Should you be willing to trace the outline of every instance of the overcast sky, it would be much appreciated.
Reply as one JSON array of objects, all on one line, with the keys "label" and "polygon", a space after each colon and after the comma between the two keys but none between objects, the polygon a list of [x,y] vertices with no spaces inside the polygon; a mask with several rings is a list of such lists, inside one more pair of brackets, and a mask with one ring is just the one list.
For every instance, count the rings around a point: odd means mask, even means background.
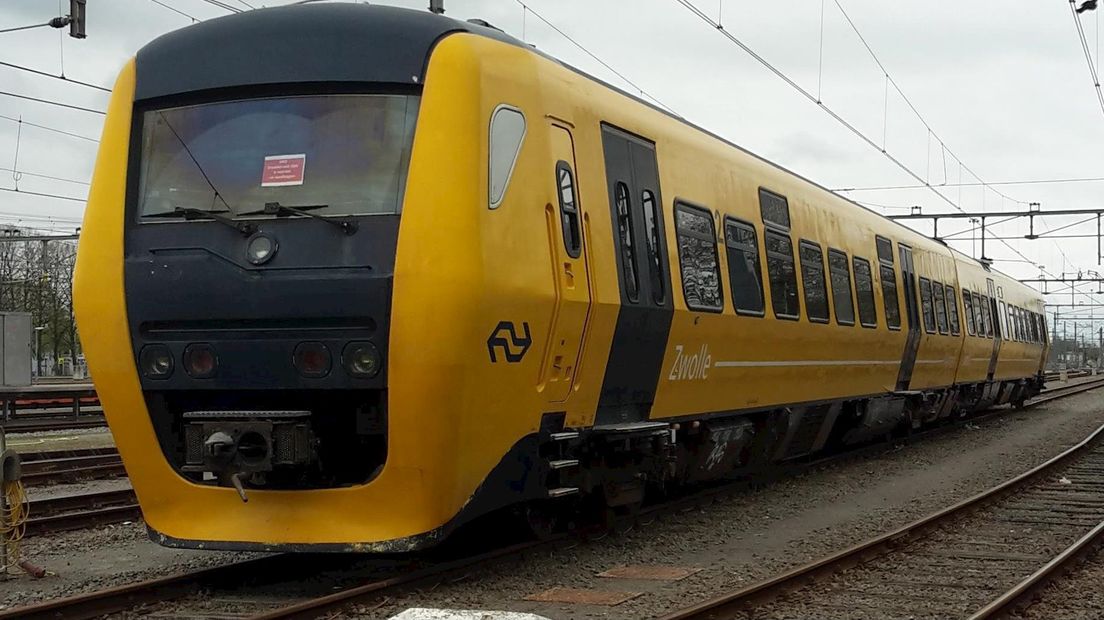
[{"label": "overcast sky", "polygon": [[[886,101],[886,80],[833,0],[695,0],[696,7],[742,41],[874,141],[931,184],[977,181],[960,167],[960,161],[987,182],[1104,176],[1104,113],[1097,102],[1069,5],[1065,0],[929,0],[922,2],[839,0],[886,69],[934,131],[932,136],[892,88]],[[759,154],[831,188],[915,184],[915,180],[675,0],[525,0],[528,5],[641,88],[679,114]],[[163,33],[190,25],[192,20],[150,0],[88,0],[88,38],[80,41],[48,28],[0,34],[0,60],[71,78],[109,87],[121,65],[143,45]],[[0,118],[0,187],[11,188],[18,144],[19,189],[83,198],[87,185],[33,177],[32,173],[88,182],[96,153],[96,143],[24,125],[17,143],[17,123]],[[551,54],[626,89],[635,90],[512,0],[446,0],[447,15],[460,18],[480,17]],[[1077,183],[997,186],[1008,198],[980,187],[942,189],[949,199],[970,211],[1024,209],[1027,202],[1040,202],[1043,208],[1104,208],[1102,181]],[[78,225],[84,203],[0,191],[0,222],[60,230]],[[1050,273],[1097,269],[1096,238],[1010,242]],[[98,139],[104,117],[0,95],[0,114]],[[0,90],[104,109],[108,94],[0,66]],[[913,204],[933,213],[954,209],[928,189],[846,193],[888,214],[903,213]],[[0,29],[43,22],[60,13],[54,0],[1,0]],[[1000,269],[1018,277],[1037,277],[1037,270],[996,240],[985,248]],[[160,0],[199,19],[216,18],[228,12],[201,0]],[[1101,9],[1081,17],[1095,62]],[[1000,236],[1023,236],[1028,225],[1023,221],[993,228]],[[1051,218],[1037,224],[1037,233],[1074,222],[1080,218]],[[424,10],[427,0],[388,0],[384,3]],[[1062,233],[1096,233],[1093,221]],[[948,234],[969,224],[946,222],[940,231]],[[971,241],[959,241],[951,245],[971,254]],[[245,0],[255,6],[290,3]]]}]

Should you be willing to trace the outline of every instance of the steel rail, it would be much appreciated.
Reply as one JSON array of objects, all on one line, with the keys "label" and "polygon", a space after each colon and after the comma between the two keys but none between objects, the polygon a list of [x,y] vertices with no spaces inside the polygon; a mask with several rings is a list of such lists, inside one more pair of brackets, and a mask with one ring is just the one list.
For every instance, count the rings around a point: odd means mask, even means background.
[{"label": "steel rail", "polygon": [[986,620],[1006,617],[1027,606],[1036,595],[1050,583],[1075,567],[1077,563],[1087,555],[1104,544],[1104,522],[1101,523],[1055,556],[1052,560],[981,609],[974,613],[969,620]]},{"label": "steel rail", "polygon": [[26,525],[26,536],[33,536],[116,523],[139,518],[142,515],[132,488],[101,492],[77,494],[29,501],[29,519]]},{"label": "steel rail", "polygon": [[[91,618],[132,609],[141,605],[167,602],[188,596],[205,587],[223,587],[270,573],[286,577],[287,569],[274,570],[285,562],[298,568],[298,555],[283,554],[198,571],[194,571],[16,608],[0,612],[0,620],[11,618]],[[411,569],[407,572],[298,602],[257,615],[253,620],[269,620],[316,617],[325,612],[338,609],[383,591],[445,575],[449,573],[536,549],[562,544],[571,540],[569,535],[558,535],[549,540],[530,541],[424,568]],[[692,494],[667,503],[646,508],[641,515],[678,511],[688,505],[695,505],[735,491],[736,484]],[[851,458],[870,449],[884,448],[884,443],[839,454],[839,458]],[[794,469],[805,469],[837,460],[829,458],[798,465]],[[995,411],[990,415],[967,418],[962,421],[974,422],[1006,412]],[[1055,398],[1073,395],[1066,391]],[[1029,401],[1029,406],[1043,401]]]},{"label": "steel rail", "polygon": [[907,544],[981,507],[1004,497],[1043,477],[1086,453],[1099,442],[1104,433],[1103,425],[1082,441],[1045,462],[1013,478],[944,509],[913,522],[838,552],[750,585],[662,616],[660,620],[712,620],[737,617],[748,610],[819,579],[830,576]]}]

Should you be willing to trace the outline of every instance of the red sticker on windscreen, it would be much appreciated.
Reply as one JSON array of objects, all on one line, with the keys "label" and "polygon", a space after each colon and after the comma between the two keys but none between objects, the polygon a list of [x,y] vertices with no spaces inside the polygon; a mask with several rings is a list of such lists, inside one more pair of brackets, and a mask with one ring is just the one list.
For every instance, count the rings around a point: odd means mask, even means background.
[{"label": "red sticker on windscreen", "polygon": [[261,187],[270,187],[302,185],[304,181],[305,163],[305,154],[284,155],[267,156],[264,160]]}]

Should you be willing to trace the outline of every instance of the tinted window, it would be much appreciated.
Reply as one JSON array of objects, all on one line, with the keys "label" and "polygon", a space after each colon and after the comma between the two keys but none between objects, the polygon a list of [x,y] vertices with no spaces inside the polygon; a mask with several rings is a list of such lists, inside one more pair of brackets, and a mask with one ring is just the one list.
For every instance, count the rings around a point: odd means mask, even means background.
[{"label": "tinted window", "polygon": [[865,327],[876,327],[877,319],[871,268],[869,262],[865,259],[856,256],[853,260],[858,308],[860,323]]},{"label": "tinted window", "polygon": [[989,297],[982,295],[981,298],[981,304],[983,325],[985,326],[985,335],[991,338],[994,334],[994,327],[991,307]]},{"label": "tinted window", "polygon": [[1035,344],[1040,342],[1038,325],[1038,316],[1034,313],[1029,313],[1030,325],[1031,332],[1032,336],[1032,340]]},{"label": "tinted window", "polygon": [[950,331],[952,335],[956,336],[960,335],[960,325],[957,299],[955,289],[950,285],[945,285],[945,298],[948,315]]},{"label": "tinted window", "polygon": [[767,228],[764,233],[768,275],[771,290],[772,308],[775,315],[781,318],[797,319],[800,313],[796,277],[795,262],[791,238],[787,235]]},{"label": "tinted window", "polygon": [[986,337],[986,329],[982,307],[983,305],[981,296],[976,293],[971,293],[973,301],[973,310],[978,337]]},{"label": "tinted window", "polygon": [[727,218],[725,225],[725,239],[732,300],[737,313],[763,314],[764,310],[764,301],[758,244],[755,228],[749,224]]},{"label": "tinted window", "polygon": [[829,249],[829,275],[832,286],[833,305],[835,310],[837,323],[854,326],[855,316],[851,285],[850,268],[846,254],[840,251]]},{"label": "tinted window", "polygon": [[894,329],[900,328],[901,323],[895,273],[893,267],[884,265],[880,265],[880,274],[887,326]]},{"label": "tinted window", "polygon": [[822,252],[819,245],[803,240],[800,244],[800,255],[806,310],[809,320],[819,322],[827,322],[829,318],[829,310]]},{"label": "tinted window", "polygon": [[573,258],[579,258],[581,250],[581,238],[578,209],[576,203],[576,196],[572,171],[567,162],[559,161],[556,167],[556,175],[558,191],[558,197],[561,214],[561,222],[566,252]]},{"label": "tinted window", "polygon": [[716,250],[716,239],[712,215],[710,212],[683,204],[676,204],[676,227],[684,294],[688,308],[699,310],[720,311],[722,307],[722,302]]},{"label": "tinted window", "polygon": [[617,212],[618,240],[619,238],[622,277],[628,299],[632,302],[638,302],[639,282],[636,267],[636,250],[632,237],[632,219],[630,199],[627,185],[623,182],[617,182],[615,192],[615,200]]},{"label": "tinted window", "polygon": [[278,202],[290,206],[323,204],[311,212],[327,216],[386,214],[400,213],[419,102],[418,95],[332,95],[271,97],[219,102],[147,111],[142,116],[141,157],[137,192],[138,212],[143,216],[171,217],[177,207],[221,211],[232,217],[248,214],[263,217],[266,202]]},{"label": "tinted window", "polygon": [[646,228],[649,272],[652,289],[653,301],[661,306],[665,300],[665,289],[661,258],[662,247],[659,224],[660,220],[659,207],[654,195],[650,190],[643,190],[642,195],[642,203]]},{"label": "tinted window", "polygon": [[925,329],[928,333],[934,333],[936,330],[935,315],[932,300],[932,286],[930,281],[925,278],[920,278],[920,289],[921,305]]},{"label": "tinted window", "polygon": [[1010,322],[1007,308],[1004,301],[1000,301],[997,309],[998,315],[998,319],[996,322],[999,324],[1001,335],[1010,340]]},{"label": "tinted window", "polygon": [[788,202],[785,197],[761,188],[759,194],[761,209],[761,215],[764,222],[776,225],[789,230],[790,224],[790,218],[788,210]]},{"label": "tinted window", "polygon": [[974,310],[973,297],[970,291],[963,289],[963,302],[966,327],[969,335],[973,335],[977,334],[975,314]]},{"label": "tinted window", "polygon": [[941,283],[932,281],[932,299],[935,310],[937,327],[941,334],[948,334],[947,312],[944,297],[944,289]]},{"label": "tinted window", "polygon": [[894,260],[892,248],[892,242],[888,239],[877,235],[876,240],[876,244],[877,254],[879,261],[889,264],[892,264]]}]

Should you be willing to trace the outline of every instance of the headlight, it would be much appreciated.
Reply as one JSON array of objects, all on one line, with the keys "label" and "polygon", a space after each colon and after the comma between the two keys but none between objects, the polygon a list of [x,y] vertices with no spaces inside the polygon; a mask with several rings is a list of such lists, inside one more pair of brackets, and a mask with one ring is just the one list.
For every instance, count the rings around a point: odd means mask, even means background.
[{"label": "headlight", "polygon": [[183,358],[185,371],[193,378],[209,378],[215,375],[217,368],[217,357],[212,347],[207,344],[190,344],[185,349]]},{"label": "headlight", "polygon": [[251,264],[260,265],[265,263],[272,259],[278,248],[277,240],[263,233],[256,233],[247,241],[246,250],[247,258]]},{"label": "headlight", "polygon": [[306,377],[323,377],[329,374],[332,364],[332,359],[329,349],[323,344],[319,342],[302,342],[296,346],[293,355],[293,362],[300,374]]},{"label": "headlight", "polygon": [[372,342],[352,342],[345,346],[342,355],[343,366],[351,376],[359,378],[371,378],[378,375],[382,367],[382,358],[377,347]]},{"label": "headlight", "polygon": [[153,379],[165,379],[172,375],[174,368],[174,361],[171,353],[166,346],[158,344],[144,346],[140,352],[139,361],[139,365],[142,373],[145,377]]}]

